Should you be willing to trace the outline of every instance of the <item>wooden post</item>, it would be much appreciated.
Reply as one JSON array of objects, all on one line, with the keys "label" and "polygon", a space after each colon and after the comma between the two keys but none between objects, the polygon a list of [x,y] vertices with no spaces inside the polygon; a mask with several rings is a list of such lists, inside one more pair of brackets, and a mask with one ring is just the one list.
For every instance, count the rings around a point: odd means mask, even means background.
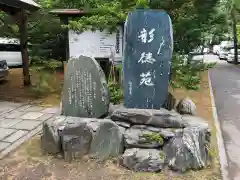
[{"label": "wooden post", "polygon": [[28,43],[27,41],[28,37],[27,32],[27,15],[26,11],[22,10],[17,14],[18,26],[19,26],[20,38],[20,43],[21,51],[23,66],[23,72],[24,82],[23,80],[24,86],[32,85],[31,84],[31,82],[29,70],[29,59],[27,47]]},{"label": "wooden post", "polygon": [[[68,29],[64,29],[63,33],[64,35],[65,50],[65,58],[64,62],[65,61],[67,62],[69,59],[69,39],[68,34],[69,30]],[[68,17],[66,16],[60,16],[60,20],[64,25],[68,25],[69,21]]]}]

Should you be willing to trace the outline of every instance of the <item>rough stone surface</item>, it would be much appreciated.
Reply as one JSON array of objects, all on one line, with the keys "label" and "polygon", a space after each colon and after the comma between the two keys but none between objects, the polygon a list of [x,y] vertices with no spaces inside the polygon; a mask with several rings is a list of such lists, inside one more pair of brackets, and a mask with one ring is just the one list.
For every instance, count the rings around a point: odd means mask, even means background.
[{"label": "rough stone surface", "polygon": [[199,117],[188,115],[184,115],[183,117],[182,115],[183,122],[186,128],[187,127],[200,127],[204,129],[208,129],[209,127],[208,122],[204,119]]},{"label": "rough stone surface", "polygon": [[159,110],[147,109],[132,109],[122,108],[114,111],[111,117],[112,121],[120,121],[127,122],[132,124],[151,125],[156,127],[167,128],[179,128],[183,127],[182,118],[182,116],[174,112],[163,109],[163,108]]},{"label": "rough stone surface", "polygon": [[61,144],[59,131],[64,127],[64,122],[66,119],[66,117],[64,116],[57,116],[43,123],[43,134],[41,137],[41,144],[42,148],[45,152],[53,154],[61,152]]},{"label": "rough stone surface", "polygon": [[123,155],[122,156],[121,164],[128,169],[140,172],[158,172],[162,170],[164,163],[164,156],[163,152],[155,149],[145,149],[134,148],[130,149],[126,149]]},{"label": "rough stone surface", "polygon": [[190,169],[198,170],[203,168],[206,167],[209,159],[209,154],[207,149],[208,149],[210,142],[210,135],[207,129],[202,128],[195,126],[193,127],[189,127],[184,129],[183,134],[182,136],[177,136],[170,139],[169,143],[164,146],[163,151],[165,152],[166,156],[166,162],[168,165],[170,169],[178,171],[184,172]]},{"label": "rough stone surface", "polygon": [[131,126],[131,124],[126,122],[116,121],[115,122],[116,124],[122,127],[126,128],[130,128]]},{"label": "rough stone surface", "polygon": [[83,56],[78,57],[80,58],[74,58],[69,60],[67,64],[66,71],[64,78],[63,96],[62,101],[63,115],[67,116],[80,117],[97,117],[95,118],[101,117],[107,114],[109,107],[109,94],[108,90],[107,83],[104,73],[100,66],[95,59],[89,57]]},{"label": "rough stone surface", "polygon": [[120,128],[117,124],[112,121],[108,119],[84,118],[72,117],[68,117],[64,122],[64,127],[61,134],[62,138],[62,145],[64,153],[65,160],[70,160],[80,158],[88,153],[92,157],[103,159],[117,156],[123,152],[123,133],[125,129]]},{"label": "rough stone surface", "polygon": [[123,143],[122,145],[123,139],[123,134],[118,125],[112,121],[107,119],[103,119],[105,120],[100,121],[100,125],[96,132],[91,144],[90,152],[89,152],[91,156],[96,156],[100,158],[104,158],[115,157],[122,153],[123,147]]},{"label": "rough stone surface", "polygon": [[64,156],[65,160],[70,160],[75,159],[80,157],[80,158],[85,155],[89,152],[91,142],[94,135],[93,130],[89,127],[87,125],[87,121],[85,120],[80,120],[79,118],[75,117],[67,117],[67,120],[65,121],[65,125],[62,131],[62,147],[64,152]]},{"label": "rough stone surface", "polygon": [[111,116],[115,110],[119,109],[124,108],[124,104],[120,103],[122,104],[117,104],[115,105],[111,103],[110,103],[108,112],[108,116]]},{"label": "rough stone surface", "polygon": [[[125,131],[124,135],[125,147],[130,148],[158,148],[162,146],[164,142],[164,139],[168,139],[172,137],[174,137],[175,133],[165,129],[158,128],[142,125],[135,125]],[[150,135],[154,133],[159,134],[162,139],[162,143],[160,142],[154,141],[150,141],[147,137],[146,139],[146,135]]]},{"label": "rough stone surface", "polygon": [[168,96],[166,101],[165,102],[163,106],[165,109],[171,110],[175,108],[176,106],[177,101],[176,98],[171,94],[173,93],[168,92]]},{"label": "rough stone surface", "polygon": [[187,98],[180,100],[177,106],[177,112],[180,112],[178,113],[183,114],[196,115],[196,113],[197,109],[195,104],[191,99]]}]

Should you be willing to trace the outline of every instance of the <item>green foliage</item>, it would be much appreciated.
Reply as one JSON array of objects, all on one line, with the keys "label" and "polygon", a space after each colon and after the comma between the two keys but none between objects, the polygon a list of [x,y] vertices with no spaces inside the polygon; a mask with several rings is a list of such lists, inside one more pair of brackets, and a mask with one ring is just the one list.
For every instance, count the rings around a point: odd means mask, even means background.
[{"label": "green foliage", "polygon": [[110,102],[114,104],[119,104],[123,98],[123,94],[121,86],[119,84],[111,82],[109,82],[108,85],[109,92],[110,94]]},{"label": "green foliage", "polygon": [[160,159],[164,159],[165,157],[165,155],[163,151],[160,151],[159,153]]},{"label": "green foliage", "polygon": [[164,143],[164,140],[162,136],[160,134],[156,133],[146,133],[148,134],[143,134],[143,136],[147,141],[152,142],[157,142],[161,145],[165,144]]},{"label": "green foliage", "polygon": [[62,64],[61,62],[56,60],[50,59],[48,61],[44,59],[37,57],[35,57],[32,61],[32,63],[31,61],[32,66],[36,67],[40,67],[44,70],[56,71],[54,70],[61,68],[62,68]]},{"label": "green foliage", "polygon": [[[61,27],[60,19],[48,13],[48,9],[42,9],[37,12],[30,15],[28,21],[28,39],[30,46],[29,45],[30,53],[30,57],[37,57],[45,59],[55,59],[62,60],[65,56],[65,46],[63,34],[63,30]],[[0,37],[4,37],[19,38],[19,29],[12,17],[0,12],[0,19],[3,23],[0,27]]]},{"label": "green foliage", "polygon": [[212,157],[217,157],[217,152],[212,149],[209,145],[205,145],[206,148],[209,156]]},{"label": "green foliage", "polygon": [[[240,40],[240,25],[237,25],[237,32],[238,40]],[[240,42],[238,42],[239,43],[240,45]]]},{"label": "green foliage", "polygon": [[136,8],[141,8],[162,9],[168,12],[171,17],[173,23],[175,44],[174,48],[177,52],[181,51],[188,52],[193,48],[207,41],[212,37],[217,38],[217,36],[221,36],[225,27],[224,25],[226,20],[225,15],[218,7],[221,1],[219,0],[189,0],[181,1],[163,0],[165,1],[153,0],[150,1],[146,0],[111,0],[113,1],[105,0],[55,0],[57,1],[49,0],[38,0],[43,7],[52,8],[68,8],[81,9],[87,13],[87,16],[79,18],[70,19],[70,24],[66,26],[77,31],[82,31],[88,29],[94,30],[98,29],[102,30],[106,28],[111,31],[115,30],[116,26],[124,22],[129,12]]},{"label": "green foliage", "polygon": [[200,79],[201,72],[205,71],[215,66],[215,63],[210,63],[208,64],[199,62],[199,63],[190,64],[186,63],[182,57],[177,54],[174,54],[172,59],[171,74],[170,86],[174,89],[177,88],[185,88],[188,90],[197,90],[200,88],[199,83],[200,85],[201,77]]},{"label": "green foliage", "polygon": [[31,87],[31,89],[33,93],[36,97],[41,97],[47,94],[55,92],[54,91],[53,87],[52,89],[50,82],[49,84],[49,80],[54,78],[53,76],[48,74],[49,73],[43,73],[43,68],[35,68],[33,72],[33,73],[37,73],[39,74],[39,78],[37,82]]}]

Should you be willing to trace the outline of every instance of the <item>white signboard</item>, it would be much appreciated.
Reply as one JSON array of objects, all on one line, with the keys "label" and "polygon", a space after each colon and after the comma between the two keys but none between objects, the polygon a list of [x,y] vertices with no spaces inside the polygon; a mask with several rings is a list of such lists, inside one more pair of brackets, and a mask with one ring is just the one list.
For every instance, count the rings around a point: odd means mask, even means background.
[{"label": "white signboard", "polygon": [[82,33],[78,33],[72,30],[69,30],[69,53],[70,57],[77,57],[81,55],[86,55],[91,56],[97,58],[110,58],[111,56],[115,56],[116,60],[118,60],[122,59],[122,52],[123,32],[122,28],[119,27],[117,32],[113,32],[112,34],[106,31],[100,32],[102,31],[86,31]]}]

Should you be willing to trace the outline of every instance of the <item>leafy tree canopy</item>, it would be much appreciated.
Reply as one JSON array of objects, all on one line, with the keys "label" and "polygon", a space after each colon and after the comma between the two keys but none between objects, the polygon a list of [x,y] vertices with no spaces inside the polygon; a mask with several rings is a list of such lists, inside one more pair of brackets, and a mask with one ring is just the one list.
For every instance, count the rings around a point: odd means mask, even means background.
[{"label": "leafy tree canopy", "polygon": [[[30,17],[29,28],[29,39],[32,44],[42,43],[45,48],[52,43],[56,48],[56,39],[60,42],[61,36],[61,32],[59,18],[48,14],[49,10],[57,8],[68,8],[81,9],[89,14],[81,18],[75,18],[70,21],[69,28],[79,31],[90,29],[94,30],[98,29],[102,30],[106,28],[113,31],[117,25],[124,22],[129,11],[131,11],[136,8],[164,9],[169,14],[172,20],[173,24],[175,48],[174,51],[183,52],[187,52],[199,45],[204,43],[210,39],[216,39],[229,29],[226,26],[226,15],[220,8],[223,2],[219,0],[160,0],[110,0],[38,0],[38,3],[44,8]],[[0,14],[0,36],[17,36],[18,28],[10,18]],[[53,38],[57,34],[57,38]],[[50,47],[45,49],[52,49]]]},{"label": "leafy tree canopy", "polygon": [[179,1],[167,0],[150,0],[152,1],[144,0],[74,0],[39,0],[41,5],[46,8],[72,8],[81,9],[89,13],[88,15],[81,18],[71,20],[69,27],[75,30],[81,31],[87,29],[93,29],[91,30],[99,29],[101,30],[107,27],[112,30],[120,23],[124,22],[129,11],[130,11],[136,8],[141,8],[162,9],[168,12],[171,17],[173,23],[175,46],[175,51],[183,51],[187,52],[198,45],[202,44],[206,40],[206,36],[211,37],[217,36],[224,31],[226,31],[226,27],[222,26],[225,24],[226,18],[225,14],[219,10],[220,0],[183,0]]}]

